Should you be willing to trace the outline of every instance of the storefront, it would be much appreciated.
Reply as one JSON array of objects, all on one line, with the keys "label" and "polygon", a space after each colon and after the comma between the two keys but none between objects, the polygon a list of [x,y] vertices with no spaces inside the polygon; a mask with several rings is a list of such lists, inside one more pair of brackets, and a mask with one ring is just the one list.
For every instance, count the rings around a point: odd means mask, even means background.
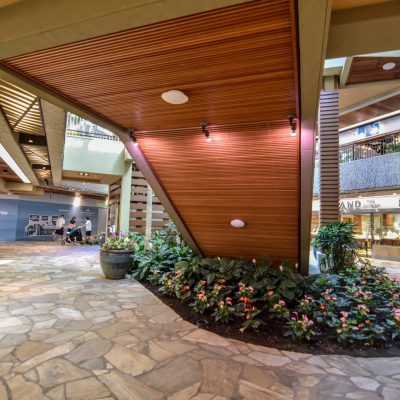
[{"label": "storefront", "polygon": [[[341,221],[353,223],[356,239],[368,250],[372,250],[374,257],[400,261],[400,195],[395,194],[386,196],[376,196],[366,197],[362,196],[351,198],[342,197],[340,201],[340,205]],[[313,200],[313,210],[312,233],[315,234],[318,228],[319,200]]]}]

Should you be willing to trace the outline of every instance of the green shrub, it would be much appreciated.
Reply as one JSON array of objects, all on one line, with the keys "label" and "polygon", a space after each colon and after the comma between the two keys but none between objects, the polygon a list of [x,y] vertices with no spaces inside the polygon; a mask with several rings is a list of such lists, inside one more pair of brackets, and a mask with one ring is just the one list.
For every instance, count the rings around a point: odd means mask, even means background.
[{"label": "green shrub", "polygon": [[318,232],[316,237],[312,243],[312,245],[320,250],[323,254],[323,262],[326,272],[335,273],[339,273],[347,267],[350,267],[354,265],[357,259],[357,252],[358,244],[354,237],[353,224],[350,223],[334,222],[321,227]]}]

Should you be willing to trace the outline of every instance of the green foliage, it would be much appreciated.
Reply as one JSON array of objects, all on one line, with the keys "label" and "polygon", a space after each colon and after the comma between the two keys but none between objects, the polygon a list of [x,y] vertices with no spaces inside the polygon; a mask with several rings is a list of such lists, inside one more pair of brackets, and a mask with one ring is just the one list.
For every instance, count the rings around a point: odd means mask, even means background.
[{"label": "green foliage", "polygon": [[136,242],[133,240],[126,237],[108,237],[104,245],[102,247],[103,250],[117,250],[130,251],[134,251],[136,247]]},{"label": "green foliage", "polygon": [[326,272],[335,273],[339,273],[347,267],[350,267],[354,265],[357,259],[357,250],[358,244],[354,237],[353,226],[351,223],[334,222],[320,228],[315,239],[312,243],[313,246],[318,248],[324,254],[323,261]]}]

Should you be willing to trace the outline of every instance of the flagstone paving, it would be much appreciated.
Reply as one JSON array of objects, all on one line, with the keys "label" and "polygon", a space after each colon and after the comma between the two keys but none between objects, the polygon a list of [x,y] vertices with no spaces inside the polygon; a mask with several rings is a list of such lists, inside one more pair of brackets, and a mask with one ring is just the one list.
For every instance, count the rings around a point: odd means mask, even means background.
[{"label": "flagstone paving", "polygon": [[256,400],[373,399],[400,400],[400,358],[354,358],[343,356],[318,356],[289,352],[247,344],[223,338],[198,328],[184,321],[138,282],[128,280],[112,281],[103,279],[99,265],[97,247],[61,247],[51,243],[0,243],[0,399],[17,400],[65,399],[88,400],[94,399],[149,400],[212,400],[235,399]]}]

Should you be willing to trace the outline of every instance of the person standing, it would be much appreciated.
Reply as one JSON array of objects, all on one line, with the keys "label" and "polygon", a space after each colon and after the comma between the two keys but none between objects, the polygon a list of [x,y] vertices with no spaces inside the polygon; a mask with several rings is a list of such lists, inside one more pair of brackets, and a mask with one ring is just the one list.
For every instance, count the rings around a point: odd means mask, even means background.
[{"label": "person standing", "polygon": [[56,221],[56,229],[53,235],[53,240],[56,240],[57,237],[61,237],[61,240],[64,234],[64,230],[65,222],[64,215],[60,215]]},{"label": "person standing", "polygon": [[86,240],[90,240],[92,232],[92,221],[91,223],[89,216],[85,217],[85,238]]}]

